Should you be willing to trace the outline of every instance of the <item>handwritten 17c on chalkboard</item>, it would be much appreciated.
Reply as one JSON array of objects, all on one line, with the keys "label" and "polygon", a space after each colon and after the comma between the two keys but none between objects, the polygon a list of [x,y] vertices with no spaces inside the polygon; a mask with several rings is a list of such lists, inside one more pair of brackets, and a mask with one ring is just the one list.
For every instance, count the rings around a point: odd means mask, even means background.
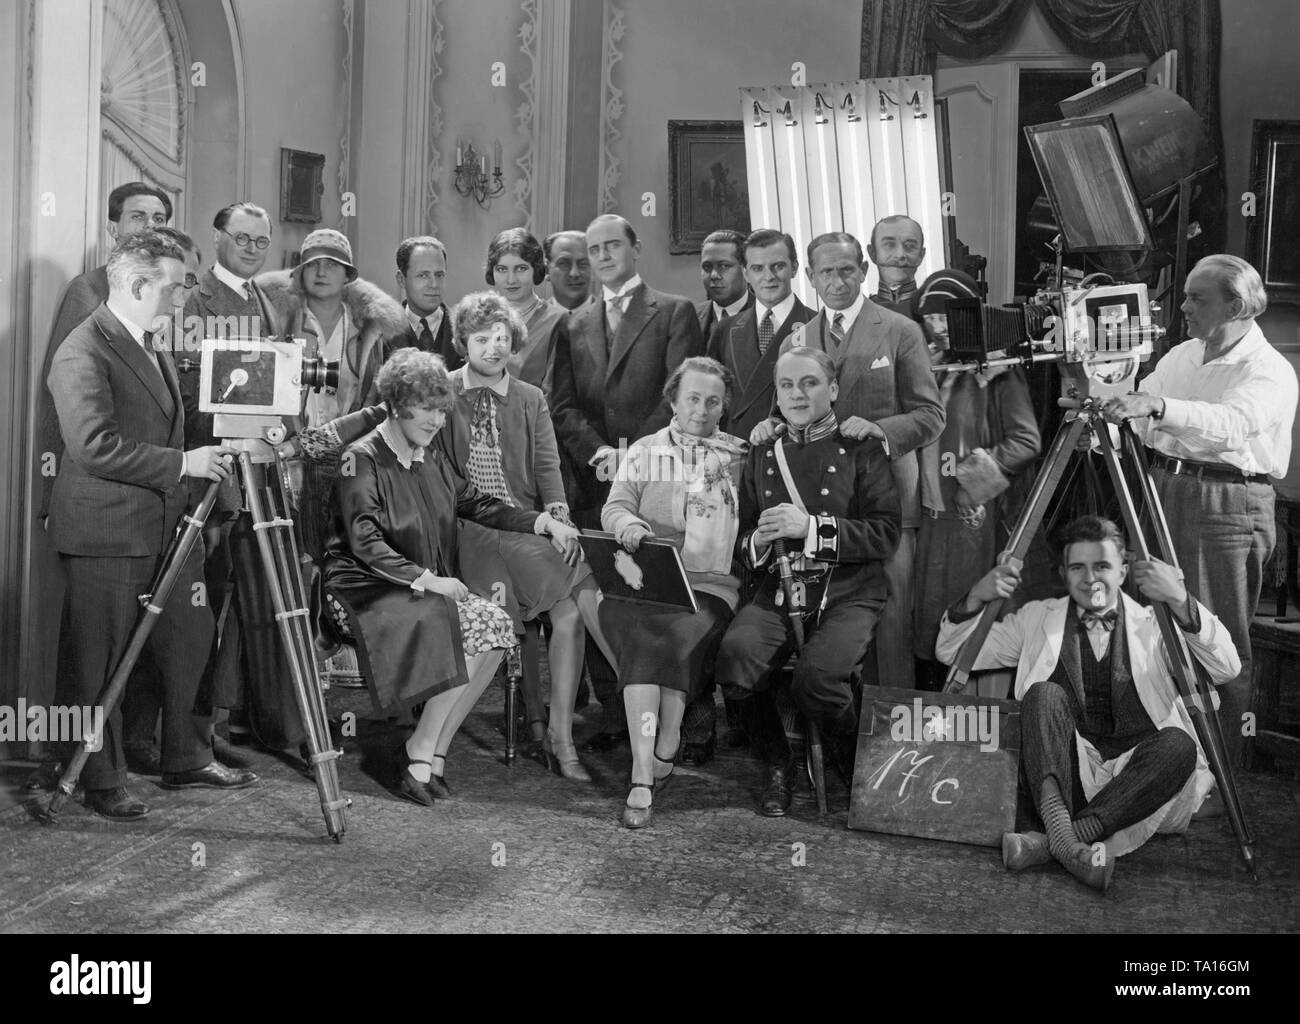
[{"label": "handwritten 17c on chalkboard", "polygon": [[1002,833],[1014,830],[1020,746],[1019,705],[1012,701],[888,688],[865,687],[848,821],[850,828],[995,847],[1000,847]]}]

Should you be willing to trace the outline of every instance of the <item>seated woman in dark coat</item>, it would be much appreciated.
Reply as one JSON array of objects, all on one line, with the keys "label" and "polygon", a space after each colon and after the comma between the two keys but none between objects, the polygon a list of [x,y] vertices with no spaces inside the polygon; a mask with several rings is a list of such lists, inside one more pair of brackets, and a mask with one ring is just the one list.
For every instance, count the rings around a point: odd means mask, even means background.
[{"label": "seated woman in dark coat", "polygon": [[[454,466],[483,492],[519,508],[546,512],[568,523],[569,511],[561,481],[559,453],[546,400],[539,388],[506,373],[507,362],[525,339],[525,326],[517,313],[497,293],[481,292],[464,297],[452,312],[455,348],[467,361],[449,376],[457,401],[437,442]],[[551,685],[550,717],[546,723],[540,693],[524,687],[531,728],[547,725],[545,736],[538,735],[550,766],[565,778],[588,783],[592,780],[577,758],[572,736],[573,706],[581,674],[587,632],[613,664],[613,654],[601,632],[598,614],[599,591],[587,564],[567,565],[546,539],[461,523],[461,544],[466,582],[471,588],[497,596],[521,635],[525,622],[546,614],[551,625],[547,653]]]},{"label": "seated woman in dark coat", "polygon": [[715,655],[721,637],[739,602],[739,581],[732,564],[739,523],[737,486],[746,448],[745,442],[717,429],[732,392],[732,374],[719,363],[703,356],[686,359],[670,376],[663,389],[675,415],[667,428],[635,442],[618,472],[602,514],[602,526],[632,552],[647,538],[670,540],[678,548],[699,607],[698,613],[609,599],[600,604],[600,621],[619,659],[619,687],[623,694],[633,757],[631,787],[622,818],[627,828],[641,828],[650,822],[653,791],[670,777],[678,751],[683,713]]},{"label": "seated woman in dark coat", "polygon": [[358,641],[358,654],[376,706],[381,712],[426,701],[414,733],[399,750],[401,796],[430,807],[434,797],[450,795],[442,773],[451,739],[493,676],[504,650],[517,643],[509,615],[490,600],[470,592],[459,578],[457,516],[498,529],[546,534],[571,562],[580,558],[577,530],[543,513],[515,508],[477,490],[456,472],[448,459],[431,444],[456,400],[440,357],[409,348],[397,351],[384,365],[377,378],[379,394],[391,412],[389,419],[344,451],[338,487],[339,513],[325,559],[325,586],[341,625]]}]

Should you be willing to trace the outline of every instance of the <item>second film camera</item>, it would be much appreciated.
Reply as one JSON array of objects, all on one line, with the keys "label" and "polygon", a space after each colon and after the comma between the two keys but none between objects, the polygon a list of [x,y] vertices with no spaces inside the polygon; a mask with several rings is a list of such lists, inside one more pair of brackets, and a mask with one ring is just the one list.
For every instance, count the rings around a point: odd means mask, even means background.
[{"label": "second film camera", "polygon": [[305,341],[293,338],[233,339],[209,339],[201,341],[199,407],[201,412],[214,414],[214,435],[220,437],[257,439],[277,443],[285,437],[282,417],[298,415],[301,411],[304,392],[337,388],[339,377],[338,363],[305,355]]}]

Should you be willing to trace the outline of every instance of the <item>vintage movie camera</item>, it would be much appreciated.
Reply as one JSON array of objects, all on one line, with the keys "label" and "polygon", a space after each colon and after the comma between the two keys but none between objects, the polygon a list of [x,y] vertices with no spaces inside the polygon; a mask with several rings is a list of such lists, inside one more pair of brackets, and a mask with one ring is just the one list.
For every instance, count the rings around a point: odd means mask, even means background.
[{"label": "vintage movie camera", "polygon": [[1139,283],[1090,284],[1085,280],[1082,287],[1040,292],[1030,303],[1005,307],[991,307],[975,299],[958,299],[948,303],[948,341],[954,361],[936,367],[937,372],[984,371],[994,366],[1024,365],[1047,361],[1063,363],[1064,398],[1118,395],[1130,390],[1141,363],[1149,358],[1164,330],[1152,317],[1159,309],[1150,301],[1146,285]]},{"label": "vintage movie camera", "polygon": [[199,412],[214,414],[213,434],[224,439],[254,439],[277,444],[285,438],[283,418],[300,414],[304,394],[338,387],[339,363],[305,355],[305,341],[293,338],[226,339],[204,338],[201,343],[198,371],[200,375]]}]

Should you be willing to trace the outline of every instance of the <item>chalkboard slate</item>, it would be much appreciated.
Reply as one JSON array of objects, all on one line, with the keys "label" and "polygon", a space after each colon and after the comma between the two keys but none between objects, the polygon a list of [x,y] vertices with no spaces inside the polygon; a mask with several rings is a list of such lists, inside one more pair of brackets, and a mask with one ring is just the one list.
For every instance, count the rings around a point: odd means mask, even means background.
[{"label": "chalkboard slate", "polygon": [[1019,703],[989,698],[865,686],[848,820],[849,828],[987,846],[1000,847],[1002,833],[1014,830],[1020,750]]}]

